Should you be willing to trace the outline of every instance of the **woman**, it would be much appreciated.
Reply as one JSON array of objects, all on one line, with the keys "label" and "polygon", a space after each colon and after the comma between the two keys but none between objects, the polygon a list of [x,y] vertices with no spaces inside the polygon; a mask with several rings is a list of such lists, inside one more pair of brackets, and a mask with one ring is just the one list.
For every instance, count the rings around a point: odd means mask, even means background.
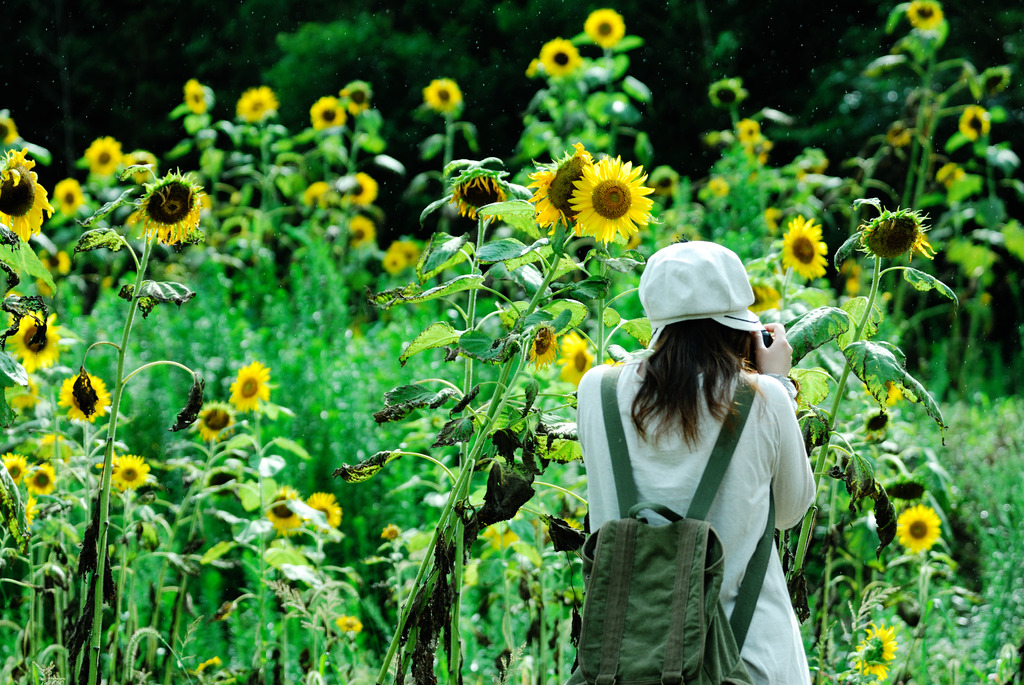
[{"label": "woman", "polygon": [[[783,531],[797,524],[814,500],[814,482],[794,410],[795,389],[787,377],[793,352],[781,323],[763,326],[749,308],[755,300],[743,265],[732,251],[709,242],[676,243],[659,251],[647,262],[638,293],[653,328],[650,357],[629,361],[618,378],[617,396],[639,500],[658,502],[677,512],[686,513],[739,382],[754,386],[755,396],[748,420],[707,518],[717,533],[725,549],[725,566],[721,597],[726,613],[731,615],[742,575],[766,525],[771,495],[776,503],[776,528]],[[810,683],[809,669],[778,553],[774,548],[741,655],[756,684],[800,685]],[[600,392],[601,366],[584,375],[578,390],[578,427],[587,472],[590,528],[596,531],[605,521],[620,518],[602,414]],[[761,334],[766,329],[773,336],[767,348]],[[749,366],[752,349],[759,374]]]}]

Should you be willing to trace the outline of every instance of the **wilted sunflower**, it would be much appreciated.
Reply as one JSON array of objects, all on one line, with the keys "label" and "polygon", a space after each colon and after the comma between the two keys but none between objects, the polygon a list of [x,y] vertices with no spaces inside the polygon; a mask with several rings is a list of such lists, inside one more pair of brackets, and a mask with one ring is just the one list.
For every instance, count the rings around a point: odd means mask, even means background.
[{"label": "wilted sunflower", "polygon": [[0,142],[6,145],[14,143],[19,137],[18,131],[14,121],[9,115],[8,109],[0,111]]},{"label": "wilted sunflower", "polygon": [[150,472],[150,467],[142,457],[135,455],[129,454],[118,456],[111,475],[111,483],[121,492],[131,489],[135,489],[144,484]]},{"label": "wilted sunflower", "polygon": [[145,150],[135,150],[123,156],[122,162],[125,167],[135,166],[150,165],[151,169],[142,169],[134,171],[130,177],[133,183],[140,186],[156,178],[158,161],[155,155]]},{"label": "wilted sunflower", "polygon": [[2,458],[2,463],[15,484],[19,484],[28,471],[28,465],[27,458],[23,455],[11,453],[5,453]]},{"label": "wilted sunflower", "polygon": [[307,498],[306,503],[309,507],[323,513],[330,528],[336,528],[340,524],[342,517],[342,509],[338,503],[334,494],[323,492],[318,492],[311,495]]},{"label": "wilted sunflower", "polygon": [[12,355],[20,360],[27,373],[34,373],[37,369],[48,368],[54,364],[59,359],[59,342],[61,335],[61,329],[54,324],[57,314],[51,314],[47,317],[43,331],[39,330],[43,322],[41,315],[37,312],[33,312],[20,318],[17,332],[8,338],[7,342]]},{"label": "wilted sunflower", "polygon": [[345,124],[347,119],[346,111],[342,103],[336,98],[332,96],[325,96],[320,98],[314,103],[310,109],[310,116],[312,125],[315,130],[320,130],[332,127],[341,126]]},{"label": "wilted sunflower", "polygon": [[360,80],[356,80],[348,83],[339,93],[340,98],[342,99],[351,115],[356,116],[369,109],[372,96],[372,90],[369,83]]},{"label": "wilted sunflower", "polygon": [[943,165],[935,174],[935,180],[947,188],[951,187],[966,176],[964,169],[955,163],[950,162]]},{"label": "wilted sunflower", "polygon": [[123,155],[121,143],[111,136],[104,136],[94,140],[86,150],[84,156],[89,165],[90,173],[99,176],[108,176],[113,175],[122,161]]},{"label": "wilted sunflower", "polygon": [[943,21],[943,12],[940,4],[931,0],[915,0],[909,4],[907,11],[907,16],[912,26],[917,29],[925,31],[936,30]]},{"label": "wilted sunflower", "polygon": [[236,103],[236,112],[238,117],[249,123],[258,123],[277,113],[279,102],[273,90],[266,86],[260,86],[247,89]]},{"label": "wilted sunflower", "polygon": [[628,241],[638,230],[638,226],[647,226],[651,220],[652,201],[645,196],[652,193],[653,189],[642,184],[647,178],[642,166],[633,167],[631,162],[622,162],[620,158],[605,158],[583,169],[583,178],[575,183],[575,190],[571,199],[571,208],[578,213],[577,221],[582,234],[594,236],[597,240],[606,243],[612,242],[618,233]]},{"label": "wilted sunflower", "polygon": [[930,507],[923,505],[917,505],[902,512],[897,519],[897,540],[904,546],[915,553],[930,549],[938,540],[940,536],[941,521],[935,511]]},{"label": "wilted sunflower", "polygon": [[533,363],[536,369],[544,368],[550,364],[557,358],[559,347],[555,331],[549,326],[542,326],[537,329],[530,348],[529,354],[529,358]]},{"label": "wilted sunflower", "polygon": [[894,658],[898,647],[895,637],[895,627],[878,627],[872,622],[867,629],[867,636],[859,644],[856,651],[856,665],[859,673],[863,675],[873,675],[877,678],[877,682],[883,682],[887,679],[889,664]]},{"label": "wilted sunflower", "polygon": [[183,89],[184,93],[184,101],[190,111],[194,114],[204,114],[208,109],[207,90],[197,79],[189,79],[185,84]]},{"label": "wilted sunflower", "polygon": [[362,172],[354,174],[354,184],[346,192],[343,199],[355,205],[364,206],[372,204],[378,198],[378,185],[377,181],[367,174]]},{"label": "wilted sunflower", "polygon": [[75,179],[71,178],[67,178],[58,182],[54,188],[54,199],[58,204],[59,211],[64,215],[69,217],[74,215],[77,210],[85,201],[80,183]]},{"label": "wilted sunflower", "polygon": [[791,268],[801,277],[811,280],[823,276],[826,272],[826,263],[827,245],[823,242],[821,226],[816,224],[811,220],[798,216],[789,222],[787,232],[783,238],[782,264],[784,268]]},{"label": "wilted sunflower", "polygon": [[6,156],[0,164],[0,224],[8,224],[18,236],[26,242],[34,235],[39,234],[45,211],[48,218],[54,211],[47,198],[47,192],[37,181],[37,175],[33,170],[36,161],[27,159],[27,150],[16,151],[12,149],[7,151]]},{"label": "wilted sunflower", "polygon": [[111,404],[111,397],[102,379],[87,373],[85,373],[96,397],[96,401],[91,414],[86,415],[74,393],[74,385],[79,376],[73,376],[63,380],[59,394],[58,406],[68,408],[68,419],[86,420],[92,423],[95,419],[105,416]]},{"label": "wilted sunflower", "polygon": [[991,120],[989,112],[980,106],[974,105],[969,105],[964,110],[959,120],[959,131],[972,142],[988,135],[991,128]]},{"label": "wilted sunflower", "polygon": [[608,49],[615,47],[625,35],[625,24],[622,16],[614,10],[605,8],[596,10],[590,13],[584,24],[584,31],[596,44],[603,48]]},{"label": "wilted sunflower", "polygon": [[529,176],[533,181],[528,187],[537,189],[531,199],[536,209],[536,221],[540,227],[550,227],[561,219],[567,227],[572,225],[577,213],[572,207],[571,203],[575,189],[575,183],[583,178],[583,170],[593,165],[591,156],[580,143],[575,143],[573,152],[567,153],[560,162],[552,166],[546,166]]},{"label": "wilted sunflower", "polygon": [[56,475],[54,467],[48,462],[39,464],[26,474],[25,481],[29,493],[36,495],[47,495],[54,491],[56,484]]},{"label": "wilted sunflower", "polygon": [[457,204],[460,215],[473,219],[477,219],[477,209],[492,203],[505,201],[507,196],[503,185],[495,173],[484,170],[475,170],[468,174],[464,174],[455,180],[453,186],[453,195],[450,203]]},{"label": "wilted sunflower", "polygon": [[191,241],[198,228],[202,206],[201,200],[202,188],[194,182],[190,174],[183,175],[178,172],[172,172],[156,182],[145,184],[145,191],[138,209],[129,218],[129,225],[141,222],[144,236],[148,239],[155,235],[158,242],[166,244],[175,244]]},{"label": "wilted sunflower", "polygon": [[708,92],[711,103],[716,107],[727,109],[734,107],[747,98],[748,93],[743,87],[743,79],[738,77],[719,80],[711,84]]},{"label": "wilted sunflower", "polygon": [[356,617],[344,615],[338,617],[334,622],[341,632],[352,633],[358,633],[362,631],[363,627],[362,623]]},{"label": "wilted sunflower", "polygon": [[915,211],[903,209],[894,211],[884,210],[879,216],[860,227],[861,235],[860,245],[862,250],[877,257],[886,258],[895,258],[907,253],[910,259],[915,253],[932,260],[935,253],[925,236],[925,229],[921,222],[928,218]]},{"label": "wilted sunflower", "polygon": [[289,501],[300,500],[298,492],[290,487],[282,486],[266,512],[267,517],[272,523],[278,534],[286,537],[297,533],[302,521],[301,517],[287,505]]},{"label": "wilted sunflower", "polygon": [[461,107],[463,100],[462,92],[456,82],[450,79],[445,78],[441,79],[435,79],[422,91],[425,104],[431,109],[442,114],[453,114]]},{"label": "wilted sunflower", "polygon": [[362,215],[355,215],[349,221],[349,239],[350,245],[354,248],[359,248],[365,246],[376,245],[376,224],[369,218]]},{"label": "wilted sunflower", "polygon": [[571,74],[581,67],[583,62],[576,47],[570,41],[560,38],[556,38],[549,41],[542,46],[539,56],[540,63],[548,76],[559,77]]},{"label": "wilted sunflower", "polygon": [[230,402],[239,411],[258,411],[260,400],[269,401],[270,393],[270,388],[268,384],[270,379],[270,369],[257,362],[252,362],[251,364],[240,369],[236,379],[230,386]]},{"label": "wilted sunflower", "polygon": [[559,363],[562,367],[560,375],[561,379],[578,387],[581,378],[593,365],[594,357],[589,350],[589,343],[576,332],[572,331],[561,338],[559,359]]},{"label": "wilted sunflower", "polygon": [[331,186],[326,182],[322,181],[318,181],[311,184],[303,193],[303,204],[309,206],[317,205],[322,208],[329,206],[332,196],[332,191]]},{"label": "wilted sunflower", "polygon": [[203,440],[210,441],[217,441],[223,438],[234,423],[234,414],[230,405],[222,402],[212,402],[204,404],[195,425]]}]

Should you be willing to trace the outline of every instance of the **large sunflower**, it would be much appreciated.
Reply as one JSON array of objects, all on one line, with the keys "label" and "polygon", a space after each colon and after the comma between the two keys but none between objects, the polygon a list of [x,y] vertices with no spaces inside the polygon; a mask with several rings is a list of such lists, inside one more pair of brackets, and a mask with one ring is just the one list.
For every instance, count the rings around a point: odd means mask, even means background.
[{"label": "large sunflower", "polygon": [[917,553],[931,548],[938,540],[940,536],[941,521],[935,511],[930,507],[923,505],[917,505],[902,512],[897,519],[897,538],[899,542],[913,552]]},{"label": "large sunflower", "polygon": [[895,627],[878,627],[872,622],[867,629],[867,636],[859,644],[856,651],[856,665],[859,673],[863,675],[873,675],[877,678],[877,682],[883,682],[887,679],[889,664],[894,658],[898,646],[895,637]]},{"label": "large sunflower", "polygon": [[6,145],[14,143],[19,137],[18,131],[14,121],[9,115],[8,109],[0,111],[0,142]]},{"label": "large sunflower", "polygon": [[593,11],[586,20],[584,26],[585,33],[599,46],[606,49],[614,48],[625,35],[625,24],[622,16],[614,10],[605,8]]},{"label": "large sunflower", "polygon": [[300,500],[298,492],[287,486],[283,486],[278,493],[266,512],[267,517],[272,523],[278,534],[286,537],[297,533],[302,521],[301,517],[289,506],[288,502]]},{"label": "large sunflower", "polygon": [[150,467],[142,457],[135,455],[129,454],[117,457],[116,464],[112,470],[111,479],[112,484],[121,492],[130,489],[135,489],[144,484],[150,472]]},{"label": "large sunflower", "polygon": [[861,249],[879,258],[894,258],[907,253],[911,259],[916,253],[928,259],[934,258],[934,250],[925,237],[925,229],[922,223],[926,217],[915,211],[903,209],[892,211],[885,210],[877,217],[861,227]]},{"label": "large sunflower", "polygon": [[591,156],[580,143],[574,143],[574,152],[568,153],[557,165],[544,167],[529,176],[533,182],[528,187],[537,189],[531,199],[536,209],[536,221],[540,227],[550,227],[561,219],[567,226],[571,225],[577,214],[571,204],[576,182],[582,179],[584,170],[593,164]]},{"label": "large sunflower", "polygon": [[368,83],[360,80],[356,80],[348,83],[339,93],[339,95],[351,115],[356,116],[369,108],[372,96],[372,89]]},{"label": "large sunflower", "polygon": [[337,528],[341,521],[342,517],[342,509],[338,503],[334,494],[323,492],[318,492],[311,495],[307,498],[306,503],[310,508],[320,511],[324,514],[328,524],[332,528]]},{"label": "large sunflower", "polygon": [[172,172],[154,183],[147,183],[139,209],[134,212],[129,219],[130,225],[141,222],[144,235],[147,239],[155,235],[158,242],[166,244],[174,244],[186,242],[194,242],[200,220],[202,188],[194,182],[190,174],[183,175],[178,172]]},{"label": "large sunflower", "polygon": [[488,174],[476,175],[464,181],[457,181],[453,189],[453,195],[450,202],[458,206],[459,214],[476,220],[478,209],[489,204],[505,201],[507,196],[503,186],[495,176]]},{"label": "large sunflower", "polygon": [[54,189],[54,199],[58,204],[59,211],[64,215],[69,217],[74,215],[77,210],[85,201],[84,195],[79,182],[73,178],[65,178],[57,183]]},{"label": "large sunflower", "polygon": [[234,415],[230,405],[222,402],[212,402],[203,405],[195,425],[203,440],[210,441],[221,440],[234,423]]},{"label": "large sunflower", "polygon": [[556,38],[549,41],[542,46],[539,57],[540,63],[549,76],[560,77],[573,73],[582,65],[583,61],[577,49],[570,41],[560,38]]},{"label": "large sunflower", "polygon": [[139,169],[134,171],[130,177],[134,184],[141,186],[157,177],[157,170],[158,160],[154,154],[148,151],[139,149],[131,152],[123,156],[122,162],[125,167],[150,165],[151,169]]},{"label": "large sunflower", "polygon": [[364,246],[371,246],[376,244],[376,224],[369,218],[362,215],[354,215],[349,221],[349,239],[350,245],[354,248],[360,248]]},{"label": "large sunflower", "polygon": [[826,261],[827,246],[822,239],[821,227],[811,220],[798,216],[789,222],[787,231],[783,238],[782,264],[784,268],[791,268],[801,277],[811,280],[823,276],[826,272]]},{"label": "large sunflower", "polygon": [[247,89],[236,103],[236,113],[239,118],[249,123],[258,123],[263,121],[276,113],[279,107],[279,102],[273,90],[266,86],[260,86]]},{"label": "large sunflower", "polygon": [[363,206],[370,205],[377,199],[379,188],[377,181],[368,174],[361,172],[355,174],[354,179],[354,185],[344,194],[344,199],[353,204]]},{"label": "large sunflower", "polygon": [[944,15],[940,4],[931,0],[915,0],[909,4],[907,11],[907,16],[912,26],[917,29],[925,31],[929,31],[937,29],[943,21]]},{"label": "large sunflower", "polygon": [[27,473],[25,477],[25,482],[29,493],[35,495],[46,495],[52,493],[56,486],[56,475],[54,467],[48,462],[43,462]]},{"label": "large sunflower", "polygon": [[202,114],[206,113],[209,104],[207,100],[206,88],[196,79],[189,79],[184,86],[184,101],[190,111],[194,114]]},{"label": "large sunflower", "polygon": [[422,90],[425,104],[431,109],[442,114],[451,114],[457,111],[463,103],[463,97],[461,91],[456,82],[450,79],[433,79],[430,84]]},{"label": "large sunflower", "polygon": [[578,387],[581,377],[593,366],[594,356],[590,353],[588,342],[574,331],[572,331],[561,338],[559,359],[559,363],[562,367],[560,375],[561,379]]},{"label": "large sunflower", "polygon": [[260,400],[269,401],[270,389],[268,383],[270,379],[270,369],[257,362],[253,362],[239,370],[236,380],[230,387],[231,394],[229,401],[239,411],[258,411]]},{"label": "large sunflower", "polygon": [[2,458],[2,463],[15,484],[19,484],[28,471],[28,465],[27,458],[23,455],[11,453],[5,453]]},{"label": "large sunflower", "polygon": [[26,241],[40,232],[44,211],[48,217],[53,215],[53,207],[49,204],[45,188],[38,184],[36,173],[32,171],[36,161],[27,159],[27,150],[16,151],[12,149],[7,151],[5,159],[0,164],[0,224],[9,225],[22,240]]},{"label": "large sunflower", "polygon": [[73,420],[86,420],[92,423],[97,418],[105,416],[111,404],[111,397],[102,379],[87,373],[84,373],[95,396],[95,401],[91,413],[87,414],[83,408],[79,398],[75,396],[75,382],[82,376],[73,376],[65,379],[62,383],[59,394],[58,406],[68,408],[68,417]]},{"label": "large sunflower", "polygon": [[578,213],[577,221],[582,234],[594,236],[597,240],[606,243],[612,242],[618,232],[627,242],[638,230],[638,225],[647,226],[651,220],[652,200],[644,196],[653,193],[653,188],[642,185],[647,177],[641,166],[633,167],[631,162],[623,162],[619,159],[604,158],[591,166],[583,167],[583,178],[576,182],[571,201],[571,208]]},{"label": "large sunflower", "polygon": [[989,112],[980,106],[974,105],[969,105],[964,110],[959,120],[959,131],[971,141],[975,141],[989,134],[991,126],[991,121]]},{"label": "large sunflower", "polygon": [[536,369],[544,368],[553,362],[558,356],[559,347],[555,331],[549,326],[542,326],[537,329],[532,342],[529,353],[529,359],[533,362]]},{"label": "large sunflower", "polygon": [[84,153],[84,157],[88,161],[90,172],[98,176],[109,176],[113,174],[121,163],[123,156],[121,143],[109,135],[94,140]]},{"label": "large sunflower", "polygon": [[33,312],[19,319],[18,330],[14,335],[8,338],[11,353],[20,360],[27,373],[33,373],[38,369],[49,368],[59,359],[59,342],[61,335],[61,328],[54,324],[57,315],[50,314],[44,323],[39,312]]},{"label": "large sunflower", "polygon": [[345,124],[347,119],[346,111],[343,104],[336,98],[332,96],[324,96],[317,100],[310,109],[310,116],[312,125],[315,130],[321,130],[332,127],[341,126]]}]

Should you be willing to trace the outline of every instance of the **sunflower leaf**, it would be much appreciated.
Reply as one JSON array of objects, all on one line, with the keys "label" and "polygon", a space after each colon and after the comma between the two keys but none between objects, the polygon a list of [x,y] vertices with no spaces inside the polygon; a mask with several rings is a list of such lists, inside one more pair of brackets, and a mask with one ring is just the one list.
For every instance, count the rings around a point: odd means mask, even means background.
[{"label": "sunflower leaf", "polygon": [[538,232],[535,220],[535,206],[523,199],[512,199],[506,201],[489,204],[477,210],[478,215],[486,217],[500,217],[501,220],[531,236],[536,236]]},{"label": "sunflower leaf", "polygon": [[573,552],[581,548],[585,541],[585,536],[583,532],[570,526],[565,520],[548,515],[541,514],[541,517],[548,526],[548,532],[552,542],[553,547],[556,552],[566,551]]},{"label": "sunflower leaf", "polygon": [[638,252],[634,250],[627,250],[618,257],[614,258],[597,255],[597,259],[602,262],[615,271],[622,273],[631,273],[636,267],[645,264],[645,258]]},{"label": "sunflower leaf", "polygon": [[422,283],[438,274],[442,271],[465,261],[467,257],[463,249],[469,240],[469,233],[458,236],[454,236],[444,233],[434,233],[427,247],[421,255],[415,267],[418,280]]},{"label": "sunflower leaf", "polygon": [[911,284],[917,291],[926,291],[935,290],[953,302],[954,308],[958,308],[959,303],[955,292],[940,280],[926,273],[910,267],[901,267],[904,280]]},{"label": "sunflower leaf", "polygon": [[946,429],[939,406],[919,381],[909,374],[905,367],[905,356],[896,346],[883,342],[855,341],[842,350],[855,374],[864,382],[868,390],[883,409],[886,405],[890,386],[894,385],[899,387],[907,398],[923,405],[928,413],[937,423],[942,431]]},{"label": "sunflower leaf", "polygon": [[429,215],[445,205],[450,203],[453,195],[449,194],[431,203],[421,212],[420,219],[420,223],[422,226]]},{"label": "sunflower leaf", "polygon": [[191,426],[197,419],[203,404],[203,396],[205,385],[205,381],[200,375],[193,373],[193,383],[190,389],[188,399],[186,405],[177,415],[176,422],[169,430],[175,432],[182,430]]},{"label": "sunflower leaf", "polygon": [[483,332],[475,330],[469,330],[459,338],[459,352],[468,357],[487,363],[498,364],[508,361],[520,349],[517,341],[509,336],[495,340]]},{"label": "sunflower leaf", "polygon": [[98,221],[103,219],[120,207],[133,202],[128,198],[137,190],[133,187],[125,191],[116,199],[105,204],[101,207],[91,216],[83,221],[78,222],[85,227],[89,227]]},{"label": "sunflower leaf", "polygon": [[858,231],[847,239],[836,251],[833,257],[834,266],[838,270],[842,264],[859,245],[862,236],[860,232]]},{"label": "sunflower leaf", "polygon": [[86,418],[92,416],[96,411],[96,405],[98,401],[98,395],[93,387],[90,376],[82,365],[80,371],[73,384],[72,392],[74,401]]},{"label": "sunflower leaf", "polygon": [[[42,281],[54,291],[56,287],[48,269],[42,264],[33,250],[27,247],[25,243],[19,240],[15,245],[0,244],[0,261],[7,265],[18,274],[27,275]],[[17,283],[13,283],[10,287],[14,287]]]},{"label": "sunflower leaf", "polygon": [[344,464],[333,472],[333,478],[339,478],[348,483],[356,483],[365,481],[380,472],[386,464],[401,457],[403,453],[399,450],[378,452],[367,459],[355,465]]},{"label": "sunflower leaf", "polygon": [[400,420],[416,409],[425,407],[436,409],[449,401],[457,398],[457,391],[451,388],[444,388],[437,393],[421,385],[403,385],[385,393],[385,408],[373,414],[375,420],[378,424]]},{"label": "sunflower leaf", "polygon": [[833,307],[819,307],[800,317],[787,325],[787,338],[793,349],[792,361],[794,365],[811,351],[838,337],[849,330],[853,324],[851,317],[846,311]]},{"label": "sunflower leaf", "polygon": [[281,447],[304,460],[310,460],[311,456],[305,448],[294,440],[279,435],[267,443],[267,447],[274,445]]},{"label": "sunflower leaf", "polygon": [[482,529],[497,522],[511,520],[519,511],[521,507],[531,499],[535,493],[533,486],[534,476],[521,467],[507,465],[503,462],[498,461],[493,463],[489,471],[483,505],[476,511],[476,522]]},{"label": "sunflower leaf", "polygon": [[435,322],[417,336],[400,355],[399,361],[402,366],[414,355],[425,350],[453,344],[458,341],[463,332],[455,330],[450,324],[444,322]]},{"label": "sunflower leaf", "polygon": [[86,252],[102,248],[106,248],[113,252],[118,252],[127,244],[118,232],[110,228],[99,228],[87,231],[80,236],[73,253]]},{"label": "sunflower leaf", "polygon": [[28,376],[23,366],[5,351],[0,351],[0,387],[6,388],[11,387],[28,385]]},{"label": "sunflower leaf", "polygon": [[642,317],[625,321],[622,325],[623,329],[640,344],[645,347],[649,344],[653,331],[648,318]]},{"label": "sunflower leaf", "polygon": [[29,541],[28,528],[24,507],[21,502],[19,490],[5,467],[0,462],[0,518],[11,535],[18,550],[23,554],[27,554]]},{"label": "sunflower leaf", "polygon": [[419,303],[447,296],[457,292],[481,289],[485,276],[477,274],[468,274],[456,278],[428,290],[421,290],[418,285],[413,284],[368,295],[370,303],[382,309],[387,309],[397,304]]},{"label": "sunflower leaf", "polygon": [[198,562],[202,565],[206,565],[220,558],[238,544],[230,540],[222,540],[205,552]]},{"label": "sunflower leaf", "polygon": [[800,418],[802,432],[806,452],[809,456],[814,448],[827,444],[830,437],[830,420],[828,414],[818,407],[810,406],[808,412]]},{"label": "sunflower leaf", "polygon": [[[552,321],[556,323],[555,330],[555,335],[561,335],[569,330],[578,326],[584,321],[590,311],[584,303],[570,299],[554,300],[539,310],[527,317],[524,322],[525,326]],[[512,308],[503,313],[509,315],[507,321],[503,315],[503,320],[511,328],[520,313],[527,305],[520,301]],[[565,312],[568,312],[568,318],[566,318]]]},{"label": "sunflower leaf", "polygon": [[895,508],[884,488],[875,478],[873,466],[858,454],[843,455],[841,463],[833,467],[828,473],[833,478],[844,481],[847,491],[851,498],[849,506],[851,513],[856,514],[858,503],[865,498],[871,498],[874,502],[874,511],[879,544],[876,550],[876,557],[894,539],[896,531],[896,521]]},{"label": "sunflower leaf", "polygon": [[[851,298],[843,303],[841,309],[849,314],[853,322],[861,321],[864,317],[868,301],[865,296]],[[877,305],[872,305],[871,312],[864,324],[864,329],[861,333],[860,340],[866,340],[872,338],[877,331],[883,317],[883,313]],[[852,342],[856,327],[852,327],[837,338],[837,343],[842,349]]]},{"label": "sunflower leaf", "polygon": [[449,421],[445,423],[431,447],[437,447],[453,445],[467,441],[474,433],[473,420],[469,417],[461,417]]},{"label": "sunflower leaf", "polygon": [[812,369],[803,369],[793,368],[789,375],[797,382],[799,389],[797,400],[801,408],[806,408],[821,402],[829,395],[829,382],[831,378],[827,372],[820,368]]}]

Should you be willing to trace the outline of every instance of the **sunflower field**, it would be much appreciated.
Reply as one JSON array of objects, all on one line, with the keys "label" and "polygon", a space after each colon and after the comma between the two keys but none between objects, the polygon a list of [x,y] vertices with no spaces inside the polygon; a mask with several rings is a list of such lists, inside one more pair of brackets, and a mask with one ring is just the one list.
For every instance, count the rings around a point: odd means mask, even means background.
[{"label": "sunflower field", "polygon": [[[0,685],[199,683],[562,683],[573,668],[582,598],[587,482],[575,426],[575,389],[587,369],[644,354],[652,333],[635,293],[647,256],[677,240],[711,240],[733,249],[746,265],[761,320],[784,323],[793,348],[798,414],[817,488],[816,503],[800,524],[777,539],[815,683],[1024,684],[1024,402],[1020,398],[1024,185],[1017,151],[1024,142],[1024,11],[1014,3],[869,2],[844,19],[839,8],[788,13],[771,2],[747,15],[698,0],[660,9],[543,3],[414,2],[339,14],[333,4],[246,1],[239,12],[208,2],[195,16],[224,21],[220,42],[155,19],[163,9],[91,2],[65,12],[15,2],[20,57],[54,65],[63,94],[49,107],[6,88],[0,111],[0,260],[6,328],[0,336]],[[152,71],[105,52],[106,37],[68,28],[85,9],[122,26],[121,48],[148,65],[146,31],[166,27],[151,49],[177,54],[173,68]],[[780,56],[804,35],[821,63]],[[255,39],[259,19],[278,32],[272,46]]]}]

